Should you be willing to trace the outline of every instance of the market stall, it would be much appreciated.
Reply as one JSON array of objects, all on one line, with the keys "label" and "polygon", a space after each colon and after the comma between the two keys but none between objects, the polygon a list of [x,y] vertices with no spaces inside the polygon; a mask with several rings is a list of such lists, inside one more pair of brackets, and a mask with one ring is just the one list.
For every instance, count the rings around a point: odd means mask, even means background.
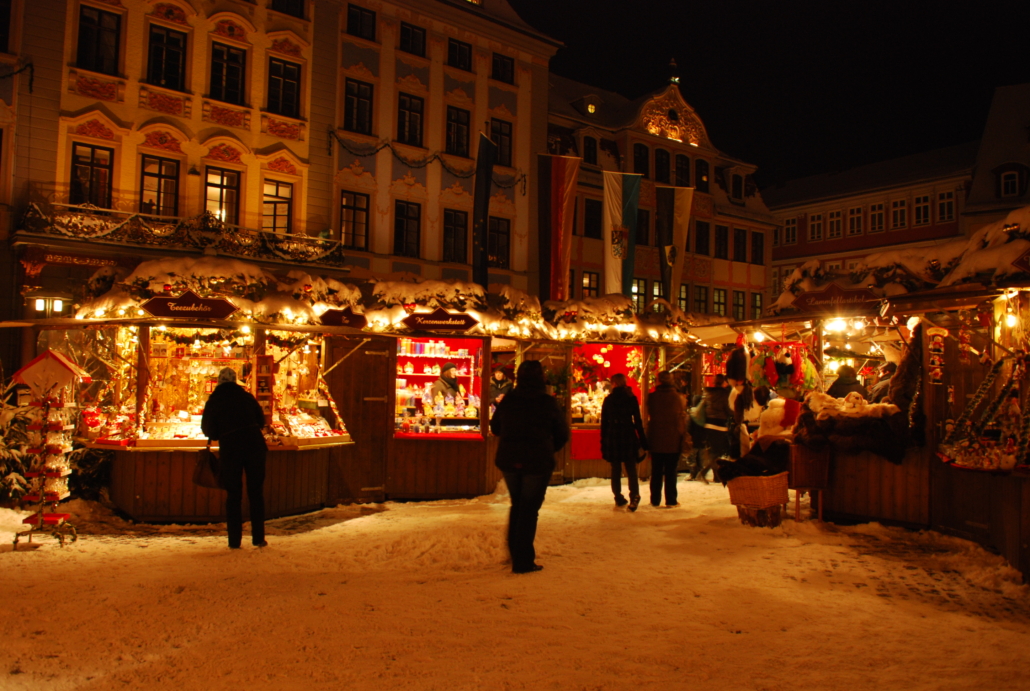
[{"label": "market stall", "polygon": [[[89,447],[113,452],[110,497],[119,508],[137,520],[220,520],[224,514],[223,492],[195,486],[191,480],[197,452],[208,443],[199,426],[204,407],[222,367],[235,369],[239,383],[255,396],[266,413],[265,437],[269,447],[265,489],[266,515],[274,517],[318,508],[325,504],[329,461],[332,450],[353,443],[322,378],[324,327],[312,328],[312,305],[325,294],[326,283],[303,290],[242,262],[205,258],[194,261],[183,260],[142,262],[130,275],[111,280],[109,289],[82,305],[75,320],[37,324],[39,346],[68,354],[92,374],[93,383],[84,396],[82,436]],[[294,277],[298,281],[313,281],[310,277]]]}]

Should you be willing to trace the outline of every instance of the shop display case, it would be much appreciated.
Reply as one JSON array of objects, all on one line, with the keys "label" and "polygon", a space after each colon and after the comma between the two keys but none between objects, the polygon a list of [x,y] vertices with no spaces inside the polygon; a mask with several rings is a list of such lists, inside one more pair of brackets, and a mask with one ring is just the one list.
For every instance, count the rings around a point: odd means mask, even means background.
[{"label": "shop display case", "polygon": [[[400,438],[434,435],[453,437],[481,438],[482,373],[483,349],[481,339],[445,338],[399,338],[397,343],[395,435]],[[457,383],[457,392],[438,384],[447,365],[453,365],[454,379]]]}]

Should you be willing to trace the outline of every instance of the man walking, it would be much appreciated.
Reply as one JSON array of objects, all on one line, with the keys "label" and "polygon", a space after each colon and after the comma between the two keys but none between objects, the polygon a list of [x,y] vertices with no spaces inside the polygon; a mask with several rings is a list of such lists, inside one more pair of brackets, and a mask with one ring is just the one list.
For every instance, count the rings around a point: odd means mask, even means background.
[{"label": "man walking", "polygon": [[628,504],[621,490],[621,480],[622,468],[625,467],[630,491],[629,510],[636,511],[640,500],[638,477],[636,464],[640,461],[639,453],[640,449],[647,450],[647,440],[642,424],[639,403],[627,384],[625,375],[618,373],[611,377],[612,391],[605,399],[602,405],[601,420],[601,435],[602,457],[611,464],[611,485],[616,505],[620,507]]},{"label": "man walking", "polygon": [[663,485],[664,485],[666,507],[678,506],[677,479],[677,466],[683,446],[686,427],[683,400],[673,384],[673,377],[670,371],[661,371],[658,376],[659,385],[648,395],[647,402],[649,421],[647,430],[652,464],[650,486],[650,503],[657,508],[661,504]]}]

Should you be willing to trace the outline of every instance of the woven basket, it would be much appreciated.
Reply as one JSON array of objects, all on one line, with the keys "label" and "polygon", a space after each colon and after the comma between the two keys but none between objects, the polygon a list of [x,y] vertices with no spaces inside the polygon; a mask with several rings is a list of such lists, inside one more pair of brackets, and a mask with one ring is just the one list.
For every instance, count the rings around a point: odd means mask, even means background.
[{"label": "woven basket", "polygon": [[773,476],[742,476],[729,481],[727,485],[730,496],[730,500],[733,505],[764,509],[788,503],[788,473],[784,472]]},{"label": "woven basket", "polygon": [[799,444],[792,444],[790,448],[790,480],[789,487],[793,489],[816,489],[820,490],[828,488],[831,456],[831,450],[815,451]]}]

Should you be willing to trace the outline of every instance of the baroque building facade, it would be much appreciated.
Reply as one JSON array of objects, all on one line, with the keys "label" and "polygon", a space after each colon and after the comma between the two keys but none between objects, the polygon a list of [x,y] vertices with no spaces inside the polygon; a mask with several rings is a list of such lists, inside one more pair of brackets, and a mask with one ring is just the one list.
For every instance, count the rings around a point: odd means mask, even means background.
[{"label": "baroque building facade", "polygon": [[549,60],[560,44],[527,26],[504,0],[360,0],[38,0],[11,0],[6,9],[7,49],[0,59],[11,74],[1,81],[3,258],[7,287],[2,318],[38,316],[28,298],[48,294],[46,317],[67,314],[88,277],[98,269],[165,255],[218,254],[280,267],[298,265],[331,277],[388,275],[470,279],[472,188],[478,131],[500,142],[489,207],[490,281],[530,287],[530,249],[535,229],[535,181],[528,174],[532,153],[546,147],[546,85]]},{"label": "baroque building facade", "polygon": [[[683,98],[675,77],[662,89],[635,100],[551,74],[548,153],[581,157],[576,203],[572,257],[572,298],[594,297],[603,292],[603,170],[640,174],[642,178],[638,216],[632,297],[636,311],[643,311],[654,298],[664,298],[686,312],[717,315],[736,320],[757,318],[766,307],[770,244],[766,239],[775,224],[751,178],[757,167],[722,153],[711,143],[701,118]],[[664,296],[660,272],[660,250],[655,235],[656,186],[694,187],[685,261],[678,295]]]}]

